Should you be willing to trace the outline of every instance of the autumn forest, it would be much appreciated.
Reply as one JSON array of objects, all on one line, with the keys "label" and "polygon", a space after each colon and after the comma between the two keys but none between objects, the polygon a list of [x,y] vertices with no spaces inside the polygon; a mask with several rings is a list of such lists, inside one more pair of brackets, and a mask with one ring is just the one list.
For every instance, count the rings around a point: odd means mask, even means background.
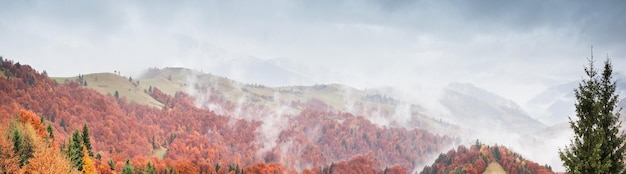
[{"label": "autumn forest", "polygon": [[420,128],[380,127],[361,116],[339,111],[318,100],[286,103],[292,107],[302,109],[299,113],[289,116],[281,123],[284,129],[277,133],[277,140],[269,143],[258,143],[263,121],[230,117],[229,113],[241,112],[263,114],[270,111],[262,105],[248,105],[240,106],[217,95],[203,100],[223,106],[225,115],[218,114],[208,109],[198,107],[193,103],[198,99],[183,92],[167,95],[155,86],[143,92],[165,105],[159,108],[135,103],[111,94],[104,95],[86,87],[84,83],[79,81],[57,82],[48,77],[47,73],[37,71],[30,66],[9,60],[1,60],[0,65],[2,76],[0,80],[0,136],[0,173],[206,173],[410,173],[421,164],[425,164],[436,158],[435,163],[424,168],[423,173],[445,173],[457,171],[468,173],[482,173],[491,162],[496,161],[509,173],[552,173],[548,167],[534,163],[501,146],[491,146],[477,143],[469,148],[462,146],[445,154],[438,154],[459,140],[445,135],[435,134]]}]

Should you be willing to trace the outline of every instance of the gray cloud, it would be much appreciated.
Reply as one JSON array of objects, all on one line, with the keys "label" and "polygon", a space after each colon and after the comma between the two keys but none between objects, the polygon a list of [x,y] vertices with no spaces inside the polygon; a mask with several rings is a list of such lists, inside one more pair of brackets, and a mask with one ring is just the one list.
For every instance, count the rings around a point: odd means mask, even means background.
[{"label": "gray cloud", "polygon": [[[498,1],[494,0],[445,2],[441,1],[375,1],[324,0],[320,1],[288,0],[253,1],[54,1],[32,0],[1,2],[0,21],[0,54],[34,66],[57,76],[67,76],[90,72],[119,70],[134,76],[147,67],[182,66],[233,77],[240,80],[281,85],[281,79],[269,79],[265,81],[253,81],[259,77],[245,75],[267,67],[269,72],[291,72],[307,80],[282,80],[282,84],[344,83],[360,88],[384,86],[402,86],[408,89],[426,83],[434,89],[452,81],[470,82],[522,103],[550,85],[579,79],[590,45],[595,45],[598,58],[608,53],[613,57],[617,71],[626,68],[624,45],[626,34],[625,5],[623,1],[588,2],[584,1]],[[259,62],[273,62],[265,66],[254,66],[255,71],[238,68],[251,57],[257,58]]]}]

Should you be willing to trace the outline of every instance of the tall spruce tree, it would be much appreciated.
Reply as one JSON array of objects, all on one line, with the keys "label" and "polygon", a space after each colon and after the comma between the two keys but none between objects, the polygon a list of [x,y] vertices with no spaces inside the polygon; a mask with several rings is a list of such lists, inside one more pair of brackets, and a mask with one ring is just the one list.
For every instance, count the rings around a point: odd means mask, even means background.
[{"label": "tall spruce tree", "polygon": [[135,174],[135,170],[133,164],[132,166],[132,162],[128,159],[127,159],[124,166],[122,168],[122,174]]},{"label": "tall spruce tree", "polygon": [[83,165],[83,161],[82,159],[85,154],[84,154],[82,150],[83,148],[82,138],[78,130],[75,130],[73,134],[71,135],[66,152],[66,153],[72,164],[72,166],[80,171],[83,171],[82,167]]},{"label": "tall spruce tree", "polygon": [[559,155],[564,164],[568,173],[621,173],[624,168],[624,152],[625,150],[624,141],[626,137],[622,134],[618,135],[621,122],[619,112],[616,108],[619,96],[615,92],[616,85],[612,78],[612,66],[610,60],[605,61],[604,68],[600,77],[598,72],[593,65],[594,61],[592,52],[588,67],[584,67],[587,78],[581,81],[578,88],[574,90],[576,99],[575,107],[577,119],[569,118],[570,126],[575,134],[570,145],[559,151]]},{"label": "tall spruce tree", "polygon": [[34,148],[33,141],[30,137],[26,135],[21,131],[19,129],[17,125],[13,125],[12,127],[12,131],[11,140],[13,141],[14,149],[15,153],[18,155],[20,164],[20,168],[28,164],[28,160],[33,157],[34,152]]},{"label": "tall spruce tree", "polygon": [[155,166],[150,162],[148,162],[145,168],[142,173],[143,174],[157,174]]},{"label": "tall spruce tree", "polygon": [[50,138],[54,139],[54,135],[52,126],[49,124],[48,124],[46,128],[46,130],[48,133]]},{"label": "tall spruce tree", "polygon": [[90,157],[93,157],[94,155],[94,154],[92,150],[92,146],[90,140],[89,132],[88,128],[86,124],[84,124],[82,131],[82,137],[83,143],[86,148],[88,151]]},{"label": "tall spruce tree", "polygon": [[612,65],[610,60],[607,55],[607,60],[605,61],[604,68],[600,82],[600,87],[599,106],[601,111],[600,116],[600,127],[602,130],[603,136],[606,142],[601,145],[603,163],[610,164],[609,173],[622,173],[625,167],[624,162],[624,156],[626,149],[626,147],[624,143],[626,139],[626,135],[619,133],[621,126],[620,112],[622,108],[616,108],[619,101],[619,96],[616,92],[616,84],[612,76]]}]

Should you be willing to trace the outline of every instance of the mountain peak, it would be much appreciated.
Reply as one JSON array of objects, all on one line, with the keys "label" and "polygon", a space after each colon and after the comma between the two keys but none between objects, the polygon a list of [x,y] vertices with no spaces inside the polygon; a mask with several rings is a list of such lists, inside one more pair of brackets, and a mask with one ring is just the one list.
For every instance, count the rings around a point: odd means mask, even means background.
[{"label": "mountain peak", "polygon": [[497,104],[501,106],[517,110],[523,112],[523,110],[518,104],[511,100],[490,92],[484,89],[477,87],[470,83],[463,83],[453,82],[448,85],[446,89],[449,91],[453,91],[464,95],[472,97],[483,102],[488,102]]}]

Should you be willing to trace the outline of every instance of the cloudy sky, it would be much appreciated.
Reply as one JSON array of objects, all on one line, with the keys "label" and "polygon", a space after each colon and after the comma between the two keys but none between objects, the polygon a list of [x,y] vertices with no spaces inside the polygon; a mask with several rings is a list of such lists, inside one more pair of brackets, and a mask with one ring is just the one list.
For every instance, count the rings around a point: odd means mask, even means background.
[{"label": "cloudy sky", "polygon": [[210,1],[69,1],[24,0],[0,2],[0,56],[30,65],[39,70],[45,70],[52,76],[74,76],[81,73],[121,71],[125,75],[138,76],[142,70],[152,67],[188,67],[245,81],[273,85],[328,83],[344,83],[361,89],[395,85],[407,89],[425,89],[438,88],[450,82],[469,82],[521,103],[525,102],[549,86],[582,78],[582,69],[592,44],[597,58],[603,61],[607,54],[612,57],[616,71],[626,70],[626,1],[545,1],[541,0],[511,1],[488,0],[480,1],[432,1],[324,0]]}]

